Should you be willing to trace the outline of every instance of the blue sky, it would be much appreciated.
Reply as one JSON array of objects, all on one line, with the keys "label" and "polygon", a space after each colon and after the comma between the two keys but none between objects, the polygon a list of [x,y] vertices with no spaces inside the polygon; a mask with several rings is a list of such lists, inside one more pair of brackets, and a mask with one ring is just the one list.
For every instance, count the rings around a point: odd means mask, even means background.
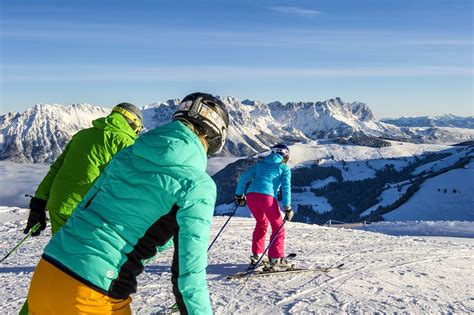
[{"label": "blue sky", "polygon": [[347,102],[358,101],[368,103],[378,118],[418,115],[434,115],[448,113],[460,115],[474,115],[473,58],[473,0],[373,0],[275,1],[244,0],[238,1],[148,1],[88,0],[74,1],[0,0],[1,6],[1,91],[1,114],[11,111],[22,111],[38,103],[53,103],[68,104],[82,102],[109,107],[126,100],[141,106],[173,98],[180,98],[193,91],[203,91],[218,95],[265,101],[319,101],[339,96]]}]

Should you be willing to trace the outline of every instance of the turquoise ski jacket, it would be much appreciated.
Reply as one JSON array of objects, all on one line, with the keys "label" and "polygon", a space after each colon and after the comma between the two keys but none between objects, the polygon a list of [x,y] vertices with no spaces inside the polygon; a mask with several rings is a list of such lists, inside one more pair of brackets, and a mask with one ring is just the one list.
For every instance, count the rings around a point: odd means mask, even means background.
[{"label": "turquoise ski jacket", "polygon": [[180,122],[176,121],[157,128],[138,138],[135,144],[119,152],[111,161],[97,181],[79,204],[68,221],[59,232],[55,234],[45,249],[43,258],[82,282],[114,298],[125,298],[136,291],[136,277],[144,270],[144,261],[155,255],[158,249],[168,246],[172,240],[175,248],[172,267],[173,290],[181,313],[200,314],[212,314],[206,280],[207,250],[211,222],[216,200],[216,185],[206,172],[207,156],[198,137]]},{"label": "turquoise ski jacket", "polygon": [[291,170],[288,165],[282,163],[284,158],[280,155],[275,153],[271,153],[241,175],[235,191],[235,195],[243,195],[245,192],[245,187],[250,179],[251,183],[246,193],[255,192],[272,196],[276,198],[280,187],[282,191],[282,198],[283,206],[291,206]]}]

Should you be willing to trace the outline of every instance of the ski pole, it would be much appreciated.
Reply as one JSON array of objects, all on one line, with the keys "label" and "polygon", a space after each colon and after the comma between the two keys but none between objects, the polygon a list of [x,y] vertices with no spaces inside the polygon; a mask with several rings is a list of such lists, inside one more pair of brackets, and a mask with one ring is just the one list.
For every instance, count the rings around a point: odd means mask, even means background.
[{"label": "ski pole", "polygon": [[235,211],[239,208],[239,204],[237,204],[234,208],[229,217],[216,236],[208,248],[208,252],[214,244],[219,236],[235,213],[237,212]]},{"label": "ski pole", "polygon": [[31,235],[31,234],[35,232],[41,227],[41,223],[39,221],[37,224],[33,226],[24,238],[12,249],[0,260],[0,263],[4,261],[7,258],[13,253],[15,252],[17,248],[21,246]]},{"label": "ski pole", "polygon": [[255,267],[250,270],[247,276],[247,277],[238,292],[238,295],[242,290],[252,274],[255,272],[256,268],[261,261],[271,245],[273,244],[281,230],[287,221],[286,216],[283,222],[278,229],[275,235],[268,245],[255,265]]}]

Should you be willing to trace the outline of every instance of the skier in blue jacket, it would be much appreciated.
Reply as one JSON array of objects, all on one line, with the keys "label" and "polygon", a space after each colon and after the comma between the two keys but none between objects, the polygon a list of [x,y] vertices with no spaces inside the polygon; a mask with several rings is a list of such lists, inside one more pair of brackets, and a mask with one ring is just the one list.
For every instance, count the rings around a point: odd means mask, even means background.
[{"label": "skier in blue jacket", "polygon": [[223,148],[230,118],[223,103],[210,94],[195,93],[185,97],[173,115],[173,122],[159,127],[143,135],[132,145],[117,154],[79,204],[67,222],[48,244],[34,273],[28,296],[29,311],[33,314],[130,314],[131,295],[137,291],[137,276],[144,270],[144,262],[168,244],[174,243],[174,253],[172,267],[173,292],[181,314],[212,314],[206,280],[207,250],[210,229],[216,198],[216,185],[206,172],[207,156],[218,152]]},{"label": "skier in blue jacket", "polygon": [[[281,186],[285,216],[286,220],[290,221],[294,215],[291,206],[291,170],[287,164],[289,157],[289,150],[287,146],[283,144],[277,144],[271,148],[271,154],[266,157],[241,175],[235,191],[236,202],[242,206],[246,201],[249,208],[256,221],[256,225],[253,233],[252,246],[251,266],[254,266],[264,252],[265,246],[265,239],[269,222],[272,229],[271,240],[274,240],[268,251],[268,255],[270,267],[274,269],[287,268],[289,265],[285,258],[284,247],[285,231],[279,205],[277,199],[278,192]],[[251,179],[251,183],[245,196],[244,191],[247,184]]]}]

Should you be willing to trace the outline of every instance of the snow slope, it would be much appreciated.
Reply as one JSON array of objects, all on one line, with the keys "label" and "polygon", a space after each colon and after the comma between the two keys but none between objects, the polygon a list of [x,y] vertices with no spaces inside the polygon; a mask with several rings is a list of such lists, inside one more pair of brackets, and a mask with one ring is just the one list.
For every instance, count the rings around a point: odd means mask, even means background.
[{"label": "snow slope", "polygon": [[[248,261],[251,234],[254,223],[253,219],[233,218],[209,254],[207,273],[208,285],[213,309],[216,314],[311,314],[358,313],[470,313],[474,312],[474,266],[471,261],[474,254],[474,245],[473,241],[433,240],[417,237],[398,237],[363,231],[330,228],[291,222],[287,225],[286,250],[297,254],[300,259],[294,261],[304,267],[326,266],[339,262],[345,262],[343,269],[324,274],[316,273],[297,274],[251,279],[238,295],[242,282],[225,280],[225,276],[245,268]],[[36,238],[27,240],[23,246],[0,266],[0,307],[3,314],[15,314],[24,301],[32,274],[41,252],[49,237],[47,233]],[[164,311],[175,302],[171,291],[170,268],[172,249],[163,253],[145,268],[145,272],[139,277],[138,293],[133,296],[132,308],[135,314],[156,314]],[[1,239],[0,250],[2,254],[15,245],[23,235],[21,230],[25,223],[25,209],[0,207],[0,235]],[[211,228],[211,238],[216,235],[226,218],[216,217]]]},{"label": "snow slope", "polygon": [[[343,145],[327,140],[317,140],[303,143],[298,143],[290,146],[291,158],[288,164],[292,167],[302,166],[319,161],[320,164],[332,164],[343,160],[347,162],[359,161],[362,165],[365,160],[381,160],[380,165],[370,164],[376,169],[383,168],[389,161],[385,160],[399,158],[407,158],[404,160],[392,161],[395,163],[401,163],[398,168],[408,165],[409,158],[425,153],[439,151],[450,148],[450,146],[437,144],[417,144],[402,142],[390,141],[391,147],[376,148],[353,145]],[[349,176],[346,178],[351,180],[366,178],[371,176],[359,175]],[[365,169],[364,172],[369,172]]]},{"label": "snow slope", "polygon": [[455,169],[425,181],[417,193],[405,203],[398,208],[388,213],[383,216],[385,220],[393,221],[426,220],[450,220],[455,217],[458,220],[467,220],[474,221],[474,162],[471,161],[464,169]]},{"label": "snow slope", "polygon": [[409,186],[408,184],[407,184],[400,187],[400,192],[397,187],[392,187],[388,188],[381,193],[379,197],[379,202],[373,206],[364,211],[360,216],[366,216],[377,209],[380,206],[384,207],[392,204],[397,201],[400,197],[404,195]]}]

